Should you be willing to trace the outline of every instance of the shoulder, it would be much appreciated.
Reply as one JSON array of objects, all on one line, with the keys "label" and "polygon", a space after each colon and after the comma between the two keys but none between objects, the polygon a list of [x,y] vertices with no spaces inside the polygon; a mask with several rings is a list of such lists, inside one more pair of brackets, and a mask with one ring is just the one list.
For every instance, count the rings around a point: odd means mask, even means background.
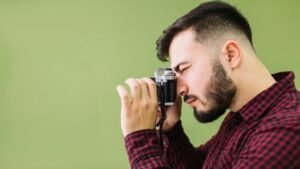
[{"label": "shoulder", "polygon": [[[260,168],[270,168],[270,166],[276,166],[280,168],[295,168],[300,165],[300,161],[298,160],[300,156],[300,116],[299,111],[295,111],[290,109],[286,110],[282,110],[280,111],[269,112],[269,114],[257,122],[255,126],[249,131],[251,131],[246,140],[244,146],[241,151],[240,156],[242,159],[246,159],[247,165],[247,166],[251,165],[256,166],[263,166]],[[238,166],[244,166],[241,164],[246,164],[242,161]],[[289,162],[285,161],[285,159],[289,159]]]},{"label": "shoulder", "polygon": [[262,118],[258,121],[258,125],[256,127],[256,131],[259,132],[269,130],[273,131],[276,130],[284,130],[291,131],[300,132],[300,113],[299,108],[297,109],[292,109],[288,108],[290,109],[280,109],[276,111],[272,111],[268,113],[268,115]]},{"label": "shoulder", "polygon": [[300,93],[298,92],[295,92],[291,93],[286,93],[278,102],[278,103],[270,107],[269,112],[258,120],[259,125],[257,127],[262,130],[265,129],[277,129],[275,128],[281,129],[285,129],[283,128],[290,129],[294,129],[299,131],[300,129]]}]

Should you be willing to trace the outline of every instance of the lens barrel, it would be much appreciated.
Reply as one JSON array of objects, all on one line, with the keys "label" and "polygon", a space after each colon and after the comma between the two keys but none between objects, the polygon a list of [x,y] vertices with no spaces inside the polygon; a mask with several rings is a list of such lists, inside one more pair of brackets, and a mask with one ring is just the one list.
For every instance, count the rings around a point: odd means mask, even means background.
[{"label": "lens barrel", "polygon": [[[160,68],[155,71],[155,77],[150,79],[155,81],[157,86],[157,90],[158,100],[160,104],[163,103],[164,103],[165,106],[173,105],[175,103],[176,97],[176,77],[174,72],[169,68]],[[164,100],[161,100],[162,99]]]}]

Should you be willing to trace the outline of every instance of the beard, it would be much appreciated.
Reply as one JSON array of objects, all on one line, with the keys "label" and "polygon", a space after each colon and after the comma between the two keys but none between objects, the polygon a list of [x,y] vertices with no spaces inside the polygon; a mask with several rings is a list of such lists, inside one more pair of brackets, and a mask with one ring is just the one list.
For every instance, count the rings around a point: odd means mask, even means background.
[{"label": "beard", "polygon": [[213,121],[217,119],[225,113],[227,109],[230,105],[235,94],[237,89],[236,86],[229,76],[226,73],[223,67],[220,63],[217,60],[213,66],[213,72],[209,82],[206,88],[207,88],[207,93],[206,91],[205,96],[207,99],[210,107],[209,109],[205,111],[201,111],[194,108],[194,115],[197,120],[202,123],[212,122]]}]

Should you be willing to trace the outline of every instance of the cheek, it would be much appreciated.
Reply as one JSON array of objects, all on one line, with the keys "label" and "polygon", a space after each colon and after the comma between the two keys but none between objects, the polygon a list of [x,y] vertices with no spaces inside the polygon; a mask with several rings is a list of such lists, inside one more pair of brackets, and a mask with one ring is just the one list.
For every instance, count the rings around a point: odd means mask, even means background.
[{"label": "cheek", "polygon": [[201,92],[199,93],[203,93],[204,89],[208,87],[211,75],[211,73],[210,71],[200,70],[196,71],[198,70],[193,70],[191,73],[190,77],[187,78],[189,82],[189,84],[193,86],[194,90],[197,90]]},{"label": "cheek", "polygon": [[188,75],[186,77],[186,81],[189,87],[189,94],[195,95],[199,98],[204,101],[205,100],[205,95],[208,91],[210,88],[210,82],[211,72],[207,71],[197,71],[199,72],[194,71],[192,74],[192,72]]}]

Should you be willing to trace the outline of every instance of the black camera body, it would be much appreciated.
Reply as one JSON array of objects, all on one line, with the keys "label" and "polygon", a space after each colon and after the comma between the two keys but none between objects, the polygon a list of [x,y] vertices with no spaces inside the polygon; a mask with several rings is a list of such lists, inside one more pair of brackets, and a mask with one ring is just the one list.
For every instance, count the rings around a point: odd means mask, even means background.
[{"label": "black camera body", "polygon": [[157,86],[157,90],[158,100],[159,104],[163,104],[165,106],[169,106],[174,104],[176,99],[176,76],[172,69],[168,68],[158,68],[155,72],[155,77],[150,79],[155,81]]}]

